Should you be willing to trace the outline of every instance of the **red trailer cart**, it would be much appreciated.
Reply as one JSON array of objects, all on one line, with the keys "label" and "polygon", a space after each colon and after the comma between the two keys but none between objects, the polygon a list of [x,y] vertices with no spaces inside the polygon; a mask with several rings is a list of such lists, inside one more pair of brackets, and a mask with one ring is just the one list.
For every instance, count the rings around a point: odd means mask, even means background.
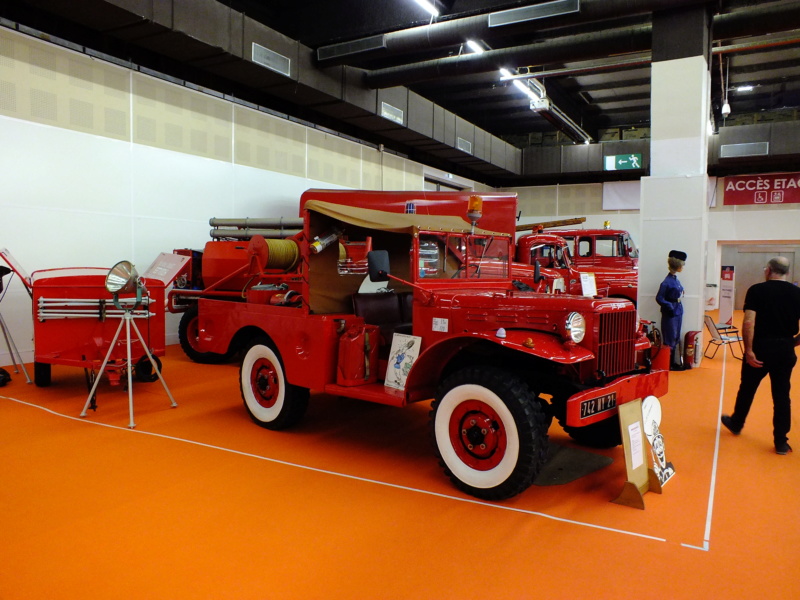
[{"label": "red trailer cart", "polygon": [[108,269],[84,267],[41,270],[33,273],[30,281],[33,303],[34,333],[34,381],[37,386],[48,386],[51,382],[51,364],[82,367],[86,370],[88,386],[91,386],[104,359],[109,357],[104,369],[111,384],[119,384],[123,373],[132,368],[139,381],[155,381],[157,376],[140,340],[135,337],[130,340],[132,356],[141,357],[134,365],[128,365],[126,340],[121,338],[110,348],[121,319],[128,310],[137,322],[144,341],[155,358],[165,354],[165,290],[186,269],[188,258],[173,254],[162,253],[140,278],[146,292],[137,308],[135,293],[118,297],[118,307],[105,285]]}]

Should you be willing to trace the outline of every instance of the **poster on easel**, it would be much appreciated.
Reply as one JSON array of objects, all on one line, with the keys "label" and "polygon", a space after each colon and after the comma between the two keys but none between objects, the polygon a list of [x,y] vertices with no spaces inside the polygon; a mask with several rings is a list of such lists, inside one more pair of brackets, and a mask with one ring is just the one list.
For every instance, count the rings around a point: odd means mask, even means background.
[{"label": "poster on easel", "polygon": [[673,464],[667,460],[664,438],[660,430],[662,414],[660,402],[655,396],[649,396],[643,401],[642,408],[644,431],[650,445],[650,450],[653,466],[653,470],[661,486],[662,486],[673,477],[675,473],[675,469]]},{"label": "poster on easel", "polygon": [[402,390],[405,388],[406,380],[413,364],[420,352],[421,344],[421,337],[411,335],[394,333],[384,382],[384,386]]},{"label": "poster on easel", "polygon": [[735,279],[734,266],[721,266],[719,310],[719,318],[718,322],[721,324],[732,325],[733,321]]},{"label": "poster on easel", "polygon": [[[644,510],[644,493],[651,492],[662,494],[661,482],[654,469],[650,467],[646,452],[647,429],[644,424],[645,418],[652,421],[653,417],[651,408],[647,406],[648,416],[645,417],[642,400],[638,399],[619,406],[620,430],[622,437],[626,466],[627,479],[620,494],[613,502],[619,504]],[[646,402],[650,403],[652,397],[647,397]]]},{"label": "poster on easel", "polygon": [[580,273],[580,277],[582,289],[582,295],[592,297],[597,295],[597,290],[595,277],[594,273]]}]

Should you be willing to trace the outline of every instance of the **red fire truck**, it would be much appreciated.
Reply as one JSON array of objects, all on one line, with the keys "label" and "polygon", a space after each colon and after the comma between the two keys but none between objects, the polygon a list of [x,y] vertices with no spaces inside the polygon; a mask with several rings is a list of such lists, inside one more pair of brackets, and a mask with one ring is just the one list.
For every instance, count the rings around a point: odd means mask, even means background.
[{"label": "red fire truck", "polygon": [[[172,290],[169,301],[174,310],[191,307],[189,344],[200,357],[220,358],[241,351],[240,390],[247,411],[255,423],[273,431],[293,426],[303,417],[312,391],[400,407],[433,398],[430,426],[444,472],[460,490],[484,499],[501,500],[524,491],[534,480],[546,460],[549,424],[554,417],[576,441],[599,447],[621,443],[617,407],[633,400],[667,393],[667,366],[650,358],[650,345],[639,326],[634,305],[622,300],[529,292],[512,280],[513,233],[482,228],[497,218],[488,212],[478,225],[480,195],[458,194],[427,205],[418,202],[421,193],[389,193],[403,211],[375,210],[368,206],[386,207],[385,193],[308,191],[301,197],[301,229],[291,236],[273,239],[256,234],[247,241],[209,242],[202,258],[202,274],[216,270],[208,246],[223,244],[248,258],[237,270],[200,289]],[[360,293],[364,275],[340,269],[339,239],[369,243],[370,278],[387,282],[384,292]],[[451,214],[457,204],[471,222]]]},{"label": "red fire truck", "polygon": [[539,264],[543,273],[551,279],[561,278],[564,282],[562,291],[569,294],[582,295],[585,290],[581,277],[589,274],[593,277],[597,295],[608,297],[627,299],[636,304],[638,293],[638,270],[631,268],[608,267],[600,264],[577,266],[573,261],[573,255],[567,240],[561,236],[557,229],[551,232],[527,234],[518,239],[516,253],[516,263],[521,264]]},{"label": "red fire truck", "polygon": [[639,250],[629,232],[618,229],[602,229],[551,229],[547,232],[564,238],[570,250],[573,264],[579,269],[598,267],[605,267],[630,270],[638,269]]}]

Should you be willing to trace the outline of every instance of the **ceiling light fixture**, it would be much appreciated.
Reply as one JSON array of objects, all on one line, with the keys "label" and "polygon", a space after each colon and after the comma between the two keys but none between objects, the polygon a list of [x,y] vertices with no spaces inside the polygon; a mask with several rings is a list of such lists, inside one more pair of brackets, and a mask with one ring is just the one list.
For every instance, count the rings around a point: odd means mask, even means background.
[{"label": "ceiling light fixture", "polygon": [[737,93],[738,92],[748,92],[753,90],[755,88],[751,85],[741,85],[736,88]]},{"label": "ceiling light fixture", "polygon": [[481,54],[485,52],[484,48],[478,43],[473,40],[467,40],[466,43],[467,47],[475,54]]},{"label": "ceiling light fixture", "polygon": [[516,88],[526,94],[530,101],[530,109],[539,114],[563,132],[576,143],[590,144],[593,138],[587,133],[566,114],[555,105],[547,96],[545,87],[539,80],[533,77],[526,79],[518,79],[506,68],[499,69],[501,81],[511,81]]},{"label": "ceiling light fixture", "polygon": [[[728,97],[726,79],[725,75],[723,73],[723,58],[721,54],[719,60],[722,100],[722,105],[720,111],[721,116],[725,119],[731,114],[731,107],[728,101]],[[729,74],[730,58],[727,63],[728,73],[727,81],[729,84]]]},{"label": "ceiling light fixture", "polygon": [[415,2],[429,13],[434,17],[438,17],[440,13],[436,7],[432,3],[427,0],[415,0]]},{"label": "ceiling light fixture", "polygon": [[501,81],[505,81],[510,80],[515,87],[533,101],[541,100],[546,97],[546,92],[542,83],[536,79],[532,78],[525,80],[514,79],[515,76],[507,69],[500,68]]}]

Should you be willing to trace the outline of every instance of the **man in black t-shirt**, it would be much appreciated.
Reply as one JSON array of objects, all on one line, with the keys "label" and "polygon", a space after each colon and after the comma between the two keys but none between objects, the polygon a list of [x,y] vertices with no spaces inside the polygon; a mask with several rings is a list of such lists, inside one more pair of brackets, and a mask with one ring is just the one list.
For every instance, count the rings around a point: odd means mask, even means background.
[{"label": "man in black t-shirt", "polygon": [[795,346],[800,345],[800,288],[786,280],[790,263],[782,256],[770,260],[765,270],[766,281],[752,286],[748,289],[745,299],[742,332],[745,350],[740,386],[737,394],[733,415],[722,415],[722,424],[737,436],[741,432],[750,409],[757,389],[763,378],[769,373],[773,400],[773,434],[776,453],[784,455],[792,450],[787,437],[791,424],[790,377],[797,360]]}]

